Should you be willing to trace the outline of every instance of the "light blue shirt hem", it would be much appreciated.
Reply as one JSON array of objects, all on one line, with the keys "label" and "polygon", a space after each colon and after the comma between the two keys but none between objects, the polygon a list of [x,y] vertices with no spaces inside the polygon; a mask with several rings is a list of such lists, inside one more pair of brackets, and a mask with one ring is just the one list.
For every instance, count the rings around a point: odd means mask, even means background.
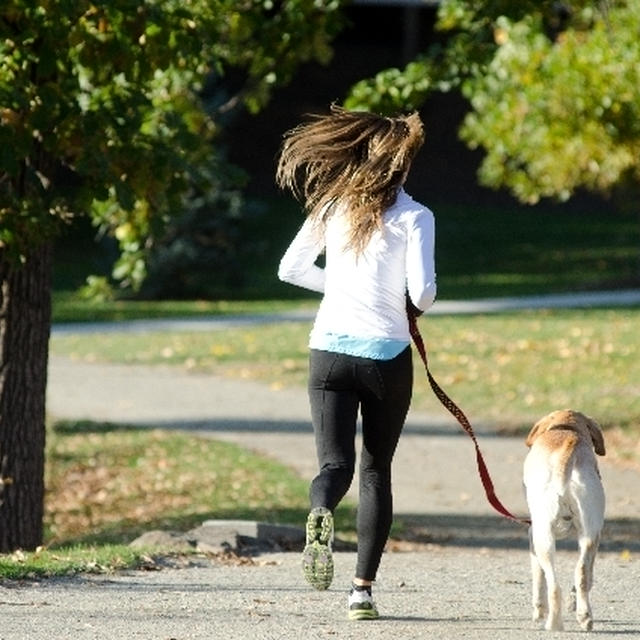
[{"label": "light blue shirt hem", "polygon": [[384,338],[362,338],[353,336],[326,333],[318,335],[313,335],[308,346],[313,349],[341,353],[358,357],[380,360],[389,360],[395,358],[409,345],[409,341]]}]

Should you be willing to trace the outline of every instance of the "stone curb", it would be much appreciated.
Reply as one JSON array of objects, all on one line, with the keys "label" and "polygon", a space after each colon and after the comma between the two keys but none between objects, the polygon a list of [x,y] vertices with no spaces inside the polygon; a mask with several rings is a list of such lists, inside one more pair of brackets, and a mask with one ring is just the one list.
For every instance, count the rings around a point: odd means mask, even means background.
[{"label": "stone curb", "polygon": [[254,521],[232,520],[207,520],[197,527],[185,533],[156,530],[146,532],[129,544],[134,548],[159,547],[179,552],[194,551],[205,553],[234,553],[251,554],[265,552],[276,552],[300,547],[305,539],[305,533],[303,529],[291,525],[275,524]]}]

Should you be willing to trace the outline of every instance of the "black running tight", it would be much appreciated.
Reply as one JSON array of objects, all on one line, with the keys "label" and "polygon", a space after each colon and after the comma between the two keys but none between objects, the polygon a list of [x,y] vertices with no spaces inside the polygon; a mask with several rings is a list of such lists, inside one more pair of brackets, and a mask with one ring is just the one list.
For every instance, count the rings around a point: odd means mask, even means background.
[{"label": "black running tight", "polygon": [[320,472],[311,483],[310,492],[311,507],[327,507],[333,512],[350,487],[355,469],[355,438],[358,409],[361,413],[363,443],[360,459],[359,501],[357,522],[358,548],[355,578],[374,580],[391,526],[392,516],[391,463],[410,403],[413,378],[411,350],[408,346],[401,354],[390,360],[376,360],[311,349],[310,360],[309,395]]}]

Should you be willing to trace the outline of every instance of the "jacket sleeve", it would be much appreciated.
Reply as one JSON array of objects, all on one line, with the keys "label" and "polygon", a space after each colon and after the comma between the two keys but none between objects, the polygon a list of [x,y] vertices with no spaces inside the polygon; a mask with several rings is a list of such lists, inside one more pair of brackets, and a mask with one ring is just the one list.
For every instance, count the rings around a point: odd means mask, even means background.
[{"label": "jacket sleeve", "polygon": [[408,231],[407,257],[406,261],[407,275],[407,286],[409,297],[414,306],[423,311],[427,310],[434,302],[436,295],[435,251],[435,223],[433,213],[425,208],[413,216]]},{"label": "jacket sleeve", "polygon": [[315,264],[318,257],[324,248],[324,240],[311,220],[307,218],[281,259],[278,271],[278,276],[280,280],[320,293],[324,292],[325,274],[324,270]]}]

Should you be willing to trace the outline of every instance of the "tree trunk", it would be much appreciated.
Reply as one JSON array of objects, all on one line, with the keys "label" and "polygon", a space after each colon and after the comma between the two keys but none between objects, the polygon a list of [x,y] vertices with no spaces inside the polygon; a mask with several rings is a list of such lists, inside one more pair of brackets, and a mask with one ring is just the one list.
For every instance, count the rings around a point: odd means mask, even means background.
[{"label": "tree trunk", "polygon": [[11,261],[0,248],[0,553],[19,549],[31,550],[42,544],[43,528],[44,494],[45,403],[51,310],[51,285],[52,251],[48,244],[31,249],[24,262]]}]

